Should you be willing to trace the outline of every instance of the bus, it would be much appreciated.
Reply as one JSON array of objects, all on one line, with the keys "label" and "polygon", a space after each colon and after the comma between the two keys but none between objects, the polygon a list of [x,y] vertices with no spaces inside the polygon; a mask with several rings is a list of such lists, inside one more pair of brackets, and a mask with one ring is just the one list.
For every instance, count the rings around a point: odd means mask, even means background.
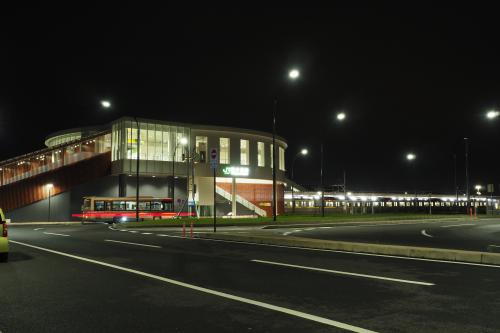
[{"label": "bus", "polygon": [[[102,197],[90,196],[83,198],[82,213],[71,215],[76,218],[81,218],[82,222],[89,221],[119,222],[136,221],[136,197]],[[194,215],[187,213],[175,213],[173,207],[173,199],[169,198],[157,198],[150,196],[141,196],[139,199],[139,217],[140,221],[152,219],[167,219],[179,216],[189,216]]]}]

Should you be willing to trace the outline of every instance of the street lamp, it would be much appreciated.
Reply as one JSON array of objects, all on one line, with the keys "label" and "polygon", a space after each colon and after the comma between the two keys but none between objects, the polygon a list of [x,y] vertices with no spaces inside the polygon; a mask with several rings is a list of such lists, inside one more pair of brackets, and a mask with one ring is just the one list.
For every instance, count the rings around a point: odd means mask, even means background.
[{"label": "street lamp", "polygon": [[[308,153],[308,149],[304,149],[306,148],[302,149],[294,156],[294,157],[292,161],[291,173],[291,177],[292,183],[294,180],[294,167],[296,159],[300,156],[306,156]],[[294,192],[294,188],[293,183],[291,187],[292,193],[292,212],[295,213],[295,207]]]},{"label": "street lamp", "polygon": [[406,156],[406,158],[408,161],[412,161],[416,159],[416,155],[412,153],[408,153]]},{"label": "street lamp", "polygon": [[[414,172],[415,174],[414,169],[415,169],[413,161],[416,160],[416,154],[412,153],[408,153],[406,156],[406,160],[410,162],[412,166],[413,172],[413,178],[414,196],[414,202],[415,210],[417,210],[417,195],[415,177]],[[429,204],[430,205],[431,205],[430,201]]]},{"label": "street lamp", "polygon": [[500,112],[495,110],[490,110],[488,111],[487,111],[486,115],[487,119],[493,120],[494,119],[500,116]]},{"label": "street lamp", "polygon": [[175,162],[176,152],[179,146],[179,144],[183,146],[187,145],[188,144],[188,140],[186,137],[182,137],[176,144],[172,157],[172,196],[173,206],[172,206],[175,212]]},{"label": "street lamp", "polygon": [[299,78],[300,74],[300,71],[298,69],[294,68],[290,70],[288,75],[290,79],[294,80]]},{"label": "street lamp", "polygon": [[108,100],[101,100],[100,103],[103,108],[107,109],[111,107],[111,102]]},{"label": "street lamp", "polygon": [[475,185],[475,188],[477,192],[477,195],[481,195],[480,189],[481,191],[482,187],[481,185]]},{"label": "street lamp", "polygon": [[[276,149],[277,151],[276,142],[276,119],[277,107],[278,101],[276,96],[274,103],[273,114],[272,137],[272,143],[273,147],[272,152],[272,206],[273,214],[273,221],[276,221],[277,213],[276,185]],[[288,76],[291,81],[297,80],[300,76],[300,72],[297,68],[293,68],[288,71]]]},{"label": "street lamp", "polygon": [[339,112],[341,113],[337,113],[336,118],[339,121],[344,121],[346,118],[346,114],[343,112]]},{"label": "street lamp", "polygon": [[53,184],[51,183],[49,183],[45,185],[45,186],[48,192],[48,222],[52,221],[51,220],[51,192],[53,188]]}]

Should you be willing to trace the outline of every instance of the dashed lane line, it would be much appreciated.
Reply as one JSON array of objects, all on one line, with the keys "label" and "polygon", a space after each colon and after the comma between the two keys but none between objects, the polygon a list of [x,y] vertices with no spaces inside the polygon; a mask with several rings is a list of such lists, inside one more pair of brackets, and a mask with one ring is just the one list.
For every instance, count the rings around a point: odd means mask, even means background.
[{"label": "dashed lane line", "polygon": [[303,266],[284,263],[276,262],[254,259],[252,262],[267,264],[292,268],[296,268],[306,270],[331,273],[341,275],[351,276],[358,277],[381,280],[403,283],[419,285],[427,286],[431,286],[435,285],[434,283],[418,281],[409,280],[394,278],[387,277],[374,275],[364,274],[350,272],[333,270],[313,267]]},{"label": "dashed lane line", "polygon": [[64,234],[55,233],[47,232],[43,232],[44,234],[51,235],[61,236],[66,237],[70,237],[70,235]]},{"label": "dashed lane line", "polygon": [[16,241],[12,241],[13,243],[24,246],[58,255],[102,266],[156,280],[181,287],[193,290],[231,300],[278,312],[334,327],[357,333],[377,333],[374,331],[370,330],[345,323],[326,318],[303,312],[263,302],[230,294],[183,282],[169,278],[128,268],[96,260],[78,256],[33,245]]},{"label": "dashed lane line", "polygon": [[439,226],[442,228],[450,228],[454,227],[469,226],[473,226],[476,224],[468,223],[467,224],[463,224],[449,225]]},{"label": "dashed lane line", "polygon": [[145,244],[138,243],[128,242],[113,240],[106,239],[105,242],[109,242],[125,244],[139,246],[155,248],[162,248],[161,246]]}]

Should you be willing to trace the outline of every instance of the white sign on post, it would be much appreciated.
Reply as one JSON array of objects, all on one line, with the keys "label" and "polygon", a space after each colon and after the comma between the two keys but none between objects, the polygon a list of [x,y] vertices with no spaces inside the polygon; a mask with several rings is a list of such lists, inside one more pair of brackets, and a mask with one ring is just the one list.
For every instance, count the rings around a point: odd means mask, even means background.
[{"label": "white sign on post", "polygon": [[211,148],[210,151],[210,161],[211,167],[212,169],[216,169],[218,165],[218,153],[217,148]]}]

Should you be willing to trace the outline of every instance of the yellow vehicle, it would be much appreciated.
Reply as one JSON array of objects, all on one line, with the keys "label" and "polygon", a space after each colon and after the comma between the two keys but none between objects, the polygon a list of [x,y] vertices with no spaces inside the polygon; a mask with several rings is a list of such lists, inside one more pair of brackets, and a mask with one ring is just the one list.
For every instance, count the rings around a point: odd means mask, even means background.
[{"label": "yellow vehicle", "polygon": [[0,262],[6,262],[8,259],[9,248],[8,247],[8,229],[5,217],[1,208],[0,209],[0,219],[1,217],[0,224]]}]

